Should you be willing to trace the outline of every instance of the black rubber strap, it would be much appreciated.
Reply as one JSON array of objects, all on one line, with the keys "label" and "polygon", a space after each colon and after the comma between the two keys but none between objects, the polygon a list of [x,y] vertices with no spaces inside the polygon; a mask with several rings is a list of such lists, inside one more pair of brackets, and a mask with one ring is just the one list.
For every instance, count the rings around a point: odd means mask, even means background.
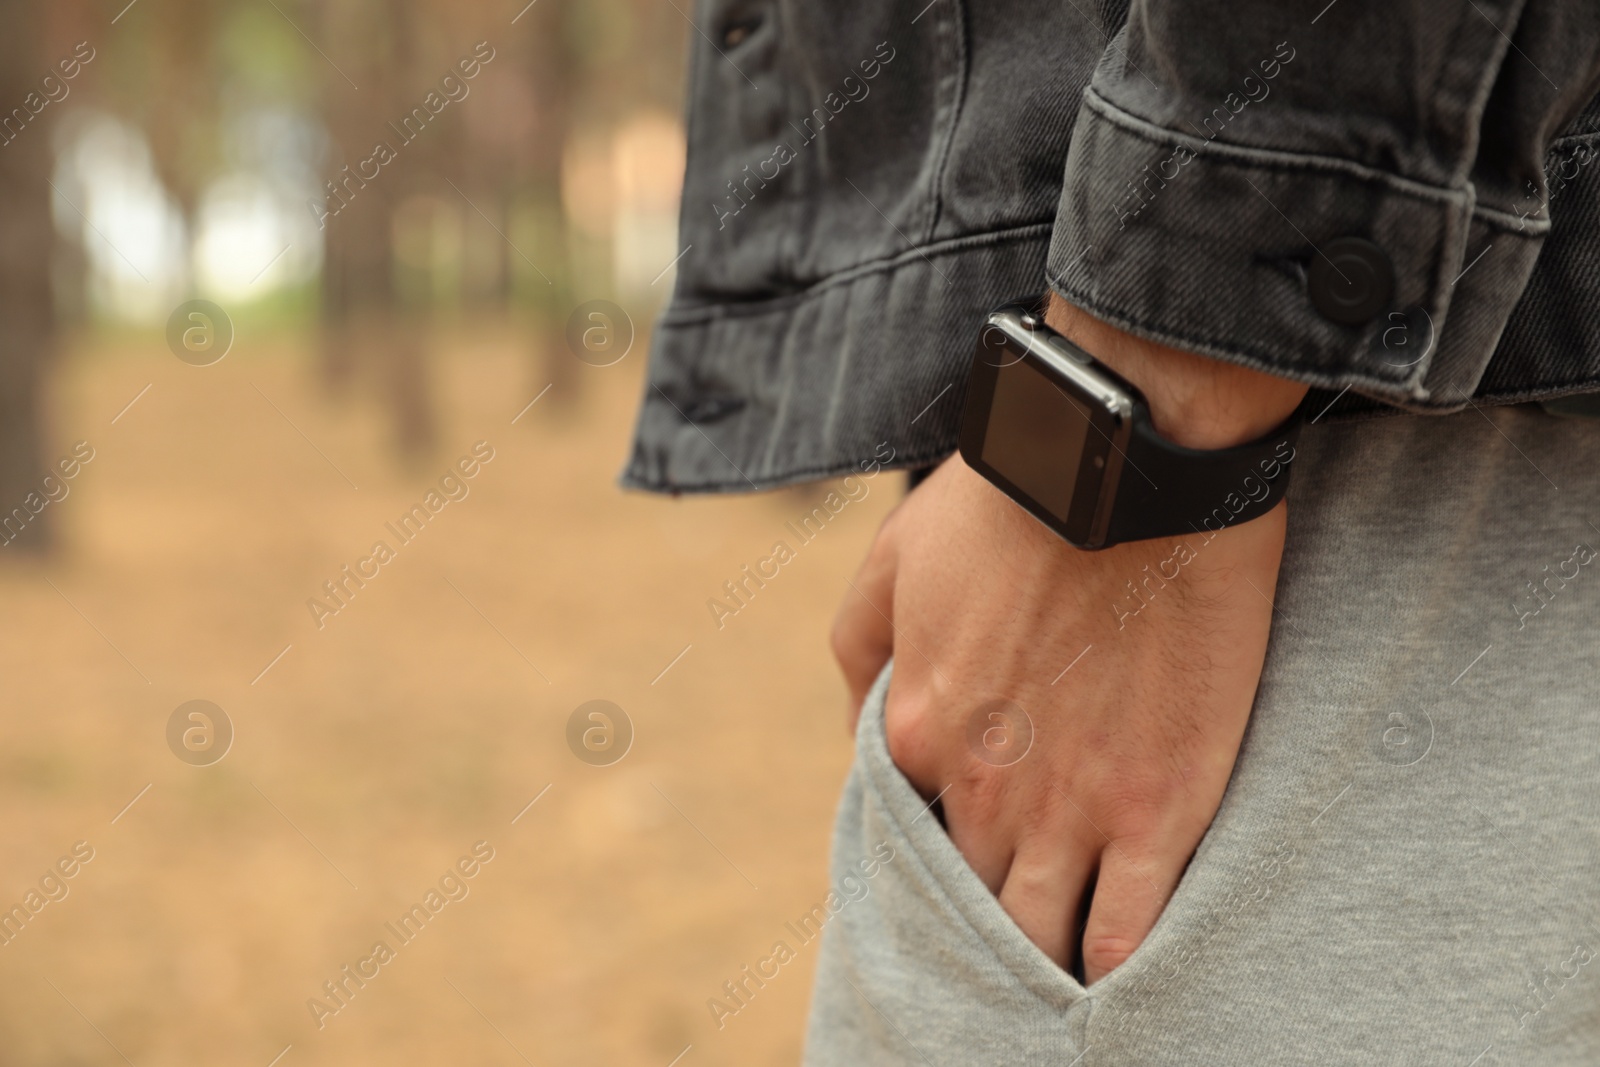
[{"label": "black rubber strap", "polygon": [[1147,410],[1141,402],[1135,409],[1131,437],[1122,457],[1123,466],[1105,544],[1216,531],[1257,518],[1271,510],[1287,492],[1302,418],[1299,410],[1268,436],[1233,448],[1209,451],[1188,449],[1161,438],[1154,429]]}]

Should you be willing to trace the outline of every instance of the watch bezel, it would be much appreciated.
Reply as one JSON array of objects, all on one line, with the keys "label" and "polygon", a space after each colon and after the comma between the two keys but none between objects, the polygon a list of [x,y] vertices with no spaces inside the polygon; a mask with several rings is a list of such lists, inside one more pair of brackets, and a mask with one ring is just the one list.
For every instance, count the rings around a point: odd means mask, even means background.
[{"label": "watch bezel", "polygon": [[[1137,389],[1045,324],[1036,307],[1013,303],[988,315],[975,346],[958,447],[965,462],[1062,538],[1080,549],[1096,549],[1105,544],[1136,411],[1142,400]],[[1026,362],[1067,395],[1089,410],[1091,428],[1080,457],[1068,516],[1057,516],[982,458],[999,371],[1013,360]]]}]

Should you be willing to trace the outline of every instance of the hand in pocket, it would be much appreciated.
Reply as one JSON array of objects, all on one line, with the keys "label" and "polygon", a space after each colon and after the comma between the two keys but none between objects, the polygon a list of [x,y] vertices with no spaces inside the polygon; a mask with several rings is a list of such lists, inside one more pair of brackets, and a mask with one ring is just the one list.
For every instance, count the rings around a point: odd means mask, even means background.
[{"label": "hand in pocket", "polygon": [[891,653],[896,661],[885,710],[886,735],[893,760],[925,798],[940,797],[951,839],[1013,920],[1047,955],[1070,970],[1078,959],[1090,984],[1126,960],[1153,927],[1218,807],[1239,748],[1263,664],[1285,525],[1285,508],[1220,534],[1136,543],[1088,554],[1062,543],[956,458],[952,457],[888,517],[839,612],[833,645],[850,687],[854,712]]}]

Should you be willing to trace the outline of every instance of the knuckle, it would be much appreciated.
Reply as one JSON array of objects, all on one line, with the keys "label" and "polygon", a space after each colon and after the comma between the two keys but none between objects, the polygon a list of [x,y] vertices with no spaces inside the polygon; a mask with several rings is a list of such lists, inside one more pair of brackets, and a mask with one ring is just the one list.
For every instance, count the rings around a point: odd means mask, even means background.
[{"label": "knuckle", "polygon": [[[974,756],[964,748],[952,774],[954,787],[960,791],[967,805],[990,818],[1005,809],[1012,798],[1013,782],[1007,772],[1010,768],[990,766]],[[1018,815],[1024,826],[1028,826],[1036,809],[1043,805],[1030,805]]]},{"label": "knuckle", "polygon": [[884,727],[886,742],[892,760],[904,772],[911,774],[929,767],[932,751],[933,708],[924,697],[892,693],[885,709]]},{"label": "knuckle", "polygon": [[1087,970],[1101,974],[1107,973],[1122,965],[1131,957],[1139,946],[1140,941],[1120,934],[1113,933],[1097,934],[1085,934],[1083,945],[1083,961]]},{"label": "knuckle", "polygon": [[1029,898],[1049,900],[1059,893],[1061,884],[1060,873],[1048,865],[1039,863],[1014,862],[1006,874],[1005,883],[1005,893],[1016,899]]},{"label": "knuckle", "polygon": [[848,603],[836,615],[829,632],[829,649],[836,664],[850,682],[864,686],[869,685],[878,670],[888,658],[889,650],[876,644],[873,633],[863,630],[857,617],[852,615]]},{"label": "knuckle", "polygon": [[1040,788],[1033,782],[1033,788],[1038,789],[1036,802],[1023,805],[1017,815],[1018,833],[1024,837],[1070,838],[1075,822],[1082,821],[1050,786]]},{"label": "knuckle", "polygon": [[1119,829],[1130,835],[1136,835],[1166,822],[1174,810],[1193,803],[1192,794],[1196,786],[1192,754],[1181,746],[1163,746],[1154,750],[1140,745],[1140,750],[1103,754],[1090,765],[1081,779],[1083,796],[1077,801],[1098,818],[1103,815],[1107,822],[1101,827],[1115,839]]},{"label": "knuckle", "polygon": [[1170,807],[1170,790],[1162,783],[1131,775],[1120,775],[1101,784],[1089,801],[1097,816],[1096,822],[1113,840],[1125,843],[1141,840],[1161,826]]}]

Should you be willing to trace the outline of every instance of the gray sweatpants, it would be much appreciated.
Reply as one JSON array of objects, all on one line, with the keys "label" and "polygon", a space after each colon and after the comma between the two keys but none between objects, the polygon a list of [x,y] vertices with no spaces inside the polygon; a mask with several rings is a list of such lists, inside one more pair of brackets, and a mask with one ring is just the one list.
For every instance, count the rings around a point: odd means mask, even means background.
[{"label": "gray sweatpants", "polygon": [[1223,805],[1155,930],[1127,963],[1087,991],[1023,937],[951,844],[938,820],[889,759],[882,727],[887,670],[868,699],[833,841],[833,882],[865,887],[825,927],[805,1057],[806,1065],[1229,1065],[1436,1064],[1446,1067],[1600,1065],[1600,663],[1600,433],[1600,424],[1522,408],[1308,427],[1300,445],[1272,639],[1251,723]]}]

